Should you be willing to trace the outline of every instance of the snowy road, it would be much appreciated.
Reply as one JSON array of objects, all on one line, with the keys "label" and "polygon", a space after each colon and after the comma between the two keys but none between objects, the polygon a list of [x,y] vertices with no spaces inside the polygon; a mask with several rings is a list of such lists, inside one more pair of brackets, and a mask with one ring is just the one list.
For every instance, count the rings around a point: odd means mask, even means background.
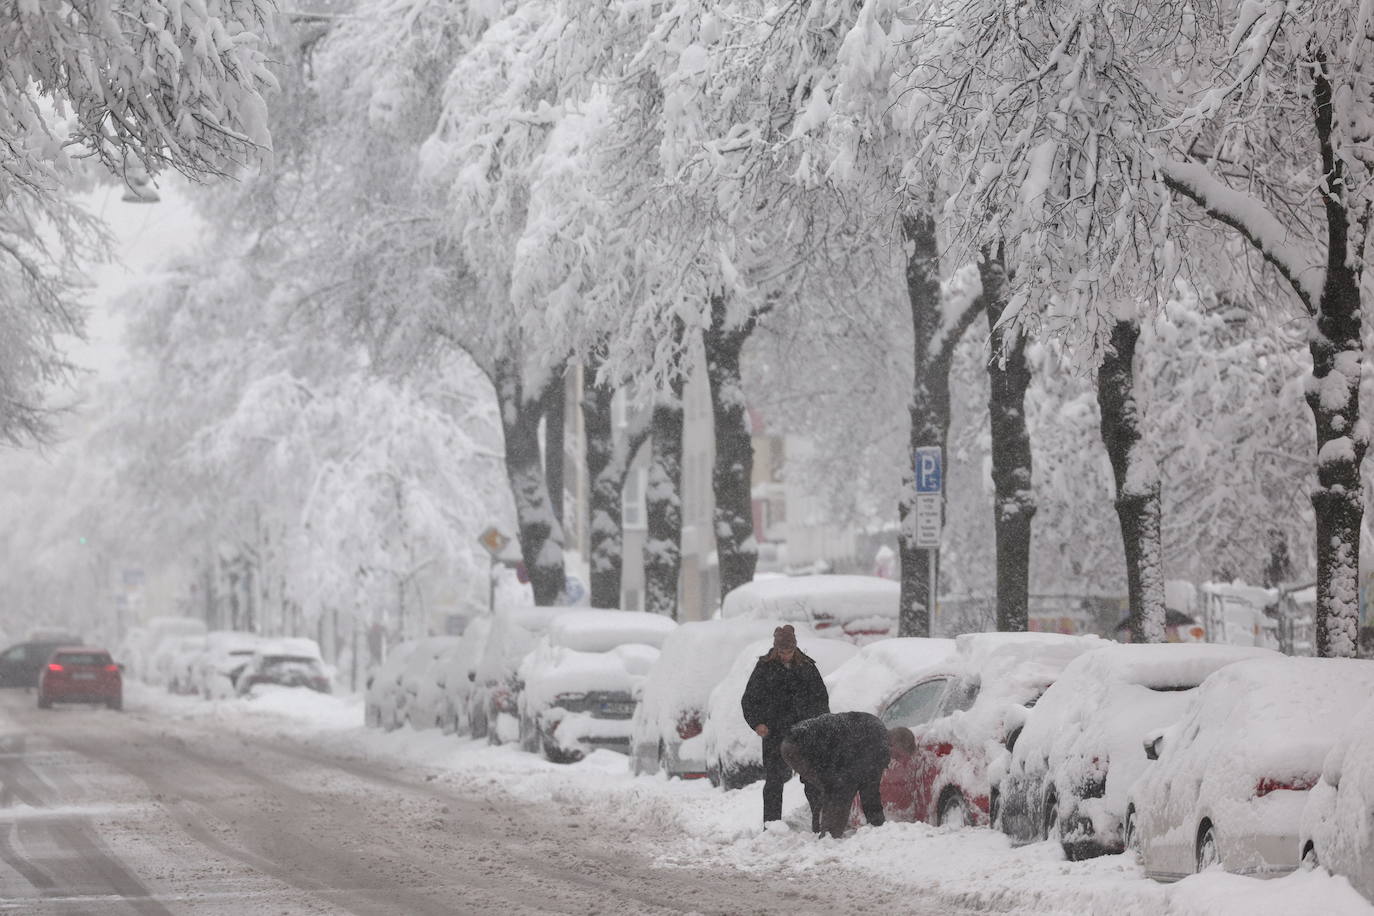
[{"label": "snowy road", "polygon": [[841,868],[767,878],[721,865],[664,867],[637,845],[635,832],[589,828],[604,821],[605,811],[569,816],[568,808],[537,805],[447,784],[421,767],[373,762],[279,735],[234,733],[209,718],[172,718],[135,700],[124,714],[83,707],[36,710],[31,694],[6,690],[0,697],[0,911],[33,914],[338,914],[565,913],[945,913],[959,910],[924,903],[908,890]]}]

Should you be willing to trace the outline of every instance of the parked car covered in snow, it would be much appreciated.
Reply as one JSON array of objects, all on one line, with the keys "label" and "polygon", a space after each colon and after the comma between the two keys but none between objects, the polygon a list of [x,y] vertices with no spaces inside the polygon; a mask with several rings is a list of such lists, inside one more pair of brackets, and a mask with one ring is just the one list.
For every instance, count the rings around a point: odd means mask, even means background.
[{"label": "parked car covered in snow", "polygon": [[520,687],[517,675],[518,668],[527,654],[534,649],[552,619],[574,609],[567,607],[546,607],[524,606],[496,609],[483,651],[474,671],[474,682],[469,701],[469,719],[474,737],[486,737],[492,745],[517,741],[520,736],[518,697]]},{"label": "parked car covered in snow", "polygon": [[164,653],[158,653],[168,639],[183,636],[203,636],[207,630],[205,623],[197,618],[178,616],[158,616],[150,619],[144,624],[140,640],[127,646],[131,653],[125,661],[127,669],[140,679],[154,685],[165,685],[167,678],[166,666],[169,661]]},{"label": "parked car covered in snow", "polygon": [[201,635],[177,637],[164,641],[163,647],[166,651],[166,685],[168,692],[176,694],[190,694],[195,692],[193,684],[193,670],[196,659],[206,650],[206,635]]},{"label": "parked car covered in snow", "polygon": [[[420,729],[432,727],[432,722],[425,721],[430,710],[420,712],[417,719],[415,707],[423,685],[433,677],[435,662],[446,653],[457,649],[461,643],[461,637],[445,636],[426,637],[400,673],[399,682],[400,691],[396,699],[398,721]],[[428,698],[436,695],[433,691],[427,691]]]},{"label": "parked car covered in snow", "polygon": [[[725,677],[712,689],[707,706],[707,718],[703,727],[702,741],[708,776],[713,784],[728,790],[741,788],[763,777],[761,740],[744,719],[740,701],[758,659],[772,650],[772,634],[767,637],[746,644],[735,656]],[[843,639],[823,638],[795,623],[798,649],[814,660],[822,676],[827,675],[859,652],[857,645]]]},{"label": "parked car covered in snow", "polygon": [[447,734],[472,734],[471,709],[477,666],[484,653],[492,622],[490,617],[480,617],[469,622],[462,635],[462,641],[457,650],[436,662],[435,684],[442,691],[440,721],[440,728]]},{"label": "parked car covered in snow", "polygon": [[331,693],[331,680],[324,667],[319,646],[313,639],[298,637],[265,639],[256,650],[237,678],[236,689],[239,695],[247,695],[260,685],[272,684],[288,687],[305,687],[318,692]]},{"label": "parked car covered in snow", "polygon": [[631,770],[635,775],[664,771],[669,777],[696,778],[707,776],[703,732],[711,691],[725,677],[742,646],[768,638],[781,621],[746,618],[689,622],[681,625],[666,637],[658,659],[646,677],[632,723]]},{"label": "parked car covered in snow", "polygon": [[207,699],[219,699],[234,695],[236,691],[236,678],[251,659],[262,638],[255,634],[229,630],[218,630],[207,633],[205,649],[192,660],[190,679],[192,691]]},{"label": "parked car covered in snow", "polygon": [[435,652],[431,648],[437,639],[441,646],[452,637],[424,637],[397,643],[390,648],[383,662],[369,672],[365,682],[364,705],[364,724],[371,727],[379,727],[389,731],[399,728],[405,721],[405,690],[402,682],[408,671],[417,666],[427,665],[433,659]]},{"label": "parked car covered in snow", "polygon": [[442,728],[446,705],[444,689],[448,671],[447,666],[450,659],[465,648],[465,638],[455,636],[437,637],[430,646],[427,662],[425,656],[418,656],[402,676],[401,685],[403,693],[404,720],[415,729]]},{"label": "parked car covered in snow", "polygon": [[1309,868],[1320,866],[1346,878],[1355,889],[1374,903],[1374,702],[1369,702],[1344,731],[1325,759],[1320,779],[1311,791],[1300,822],[1300,852],[1303,866]]},{"label": "parked car covered in snow", "polygon": [[1148,765],[1141,741],[1146,733],[1179,720],[1195,690],[1212,672],[1246,659],[1276,655],[1266,649],[1196,644],[1107,645],[1072,660],[1031,710],[1023,729],[1008,734],[1011,757],[991,805],[996,823],[1016,842],[1055,839],[1071,861],[1125,850],[1123,830],[1127,792]]},{"label": "parked car covered in snow", "polygon": [[1181,721],[1146,736],[1147,755],[1154,761],[1129,792],[1125,828],[1127,845],[1138,849],[1147,875],[1160,880],[1174,880],[1216,865],[1238,874],[1273,876],[1294,870],[1299,862],[1299,824],[1309,792],[1319,779],[1324,759],[1346,726],[1374,692],[1374,661],[1277,657],[1236,662],[1216,672],[1200,685]]},{"label": "parked car covered in snow", "polygon": [[1005,738],[1024,724],[1026,713],[1073,659],[1106,643],[1097,637],[1036,633],[979,633],[956,636],[954,653],[911,677],[876,712],[890,727],[906,726],[916,739],[911,751],[894,751],[893,760],[882,777],[881,792],[885,812],[891,820],[918,820],[940,825],[986,825],[989,821],[991,790],[1007,754]]},{"label": "parked car covered in snow", "polygon": [[636,611],[575,609],[550,621],[546,635],[521,663],[518,670],[521,747],[557,762],[572,762],[599,748],[628,753],[636,691],[658,657],[661,645],[678,624],[666,616]]},{"label": "parked car covered in snow", "polygon": [[819,574],[815,575],[758,579],[736,587],[723,600],[720,612],[721,619],[745,617],[779,620],[805,627],[820,636],[845,639],[859,644],[897,635],[900,586],[892,580],[869,576]]}]

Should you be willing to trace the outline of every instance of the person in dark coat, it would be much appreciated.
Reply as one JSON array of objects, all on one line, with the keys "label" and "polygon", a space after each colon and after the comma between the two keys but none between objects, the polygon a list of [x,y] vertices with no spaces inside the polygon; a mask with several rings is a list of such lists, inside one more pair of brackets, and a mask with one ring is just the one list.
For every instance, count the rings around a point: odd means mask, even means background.
[{"label": "person in dark coat", "polygon": [[[764,769],[763,822],[782,820],[783,786],[791,776],[791,770],[782,758],[780,747],[789,729],[797,723],[829,711],[827,690],[815,662],[799,650],[793,625],[785,625],[775,629],[773,649],[758,660],[743,694],[741,704],[744,717],[749,726],[761,737]],[[813,802],[813,827],[817,828],[814,812],[819,810],[817,802]],[[807,788],[809,802],[815,790]]]},{"label": "person in dark coat", "polygon": [[854,798],[858,794],[864,815],[871,826],[881,826],[885,821],[880,792],[881,776],[891,760],[891,744],[900,744],[912,734],[906,729],[888,730],[877,716],[863,712],[844,712],[818,716],[799,723],[790,730],[780,749],[785,762],[797,773],[806,787],[808,800],[812,802],[813,830],[839,839],[847,827]]}]

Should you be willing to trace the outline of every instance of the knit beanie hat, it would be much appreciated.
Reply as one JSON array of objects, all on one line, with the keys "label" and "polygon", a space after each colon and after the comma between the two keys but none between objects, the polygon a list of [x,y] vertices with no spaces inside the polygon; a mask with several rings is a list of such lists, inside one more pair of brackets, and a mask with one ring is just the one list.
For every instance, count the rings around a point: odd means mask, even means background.
[{"label": "knit beanie hat", "polygon": [[790,649],[795,649],[797,646],[797,641],[793,625],[784,625],[779,627],[775,628],[773,638],[773,646],[775,650]]}]

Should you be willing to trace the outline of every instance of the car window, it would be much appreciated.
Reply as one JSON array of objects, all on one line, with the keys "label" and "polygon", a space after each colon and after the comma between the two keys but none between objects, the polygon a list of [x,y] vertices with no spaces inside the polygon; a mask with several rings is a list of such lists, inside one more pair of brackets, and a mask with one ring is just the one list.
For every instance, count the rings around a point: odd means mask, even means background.
[{"label": "car window", "polygon": [[76,666],[105,666],[111,664],[110,657],[104,653],[58,653],[53,660],[57,664]]},{"label": "car window", "polygon": [[17,646],[5,652],[0,658],[7,662],[16,662],[23,661],[26,657],[27,651],[25,646]]},{"label": "car window", "polygon": [[980,691],[980,682],[971,678],[953,680],[943,700],[941,715],[947,715],[957,711],[966,711],[974,705]]},{"label": "car window", "polygon": [[880,717],[888,727],[902,726],[911,727],[921,725],[935,717],[940,707],[940,702],[951,678],[941,677],[923,681],[901,695],[887,706]]}]

